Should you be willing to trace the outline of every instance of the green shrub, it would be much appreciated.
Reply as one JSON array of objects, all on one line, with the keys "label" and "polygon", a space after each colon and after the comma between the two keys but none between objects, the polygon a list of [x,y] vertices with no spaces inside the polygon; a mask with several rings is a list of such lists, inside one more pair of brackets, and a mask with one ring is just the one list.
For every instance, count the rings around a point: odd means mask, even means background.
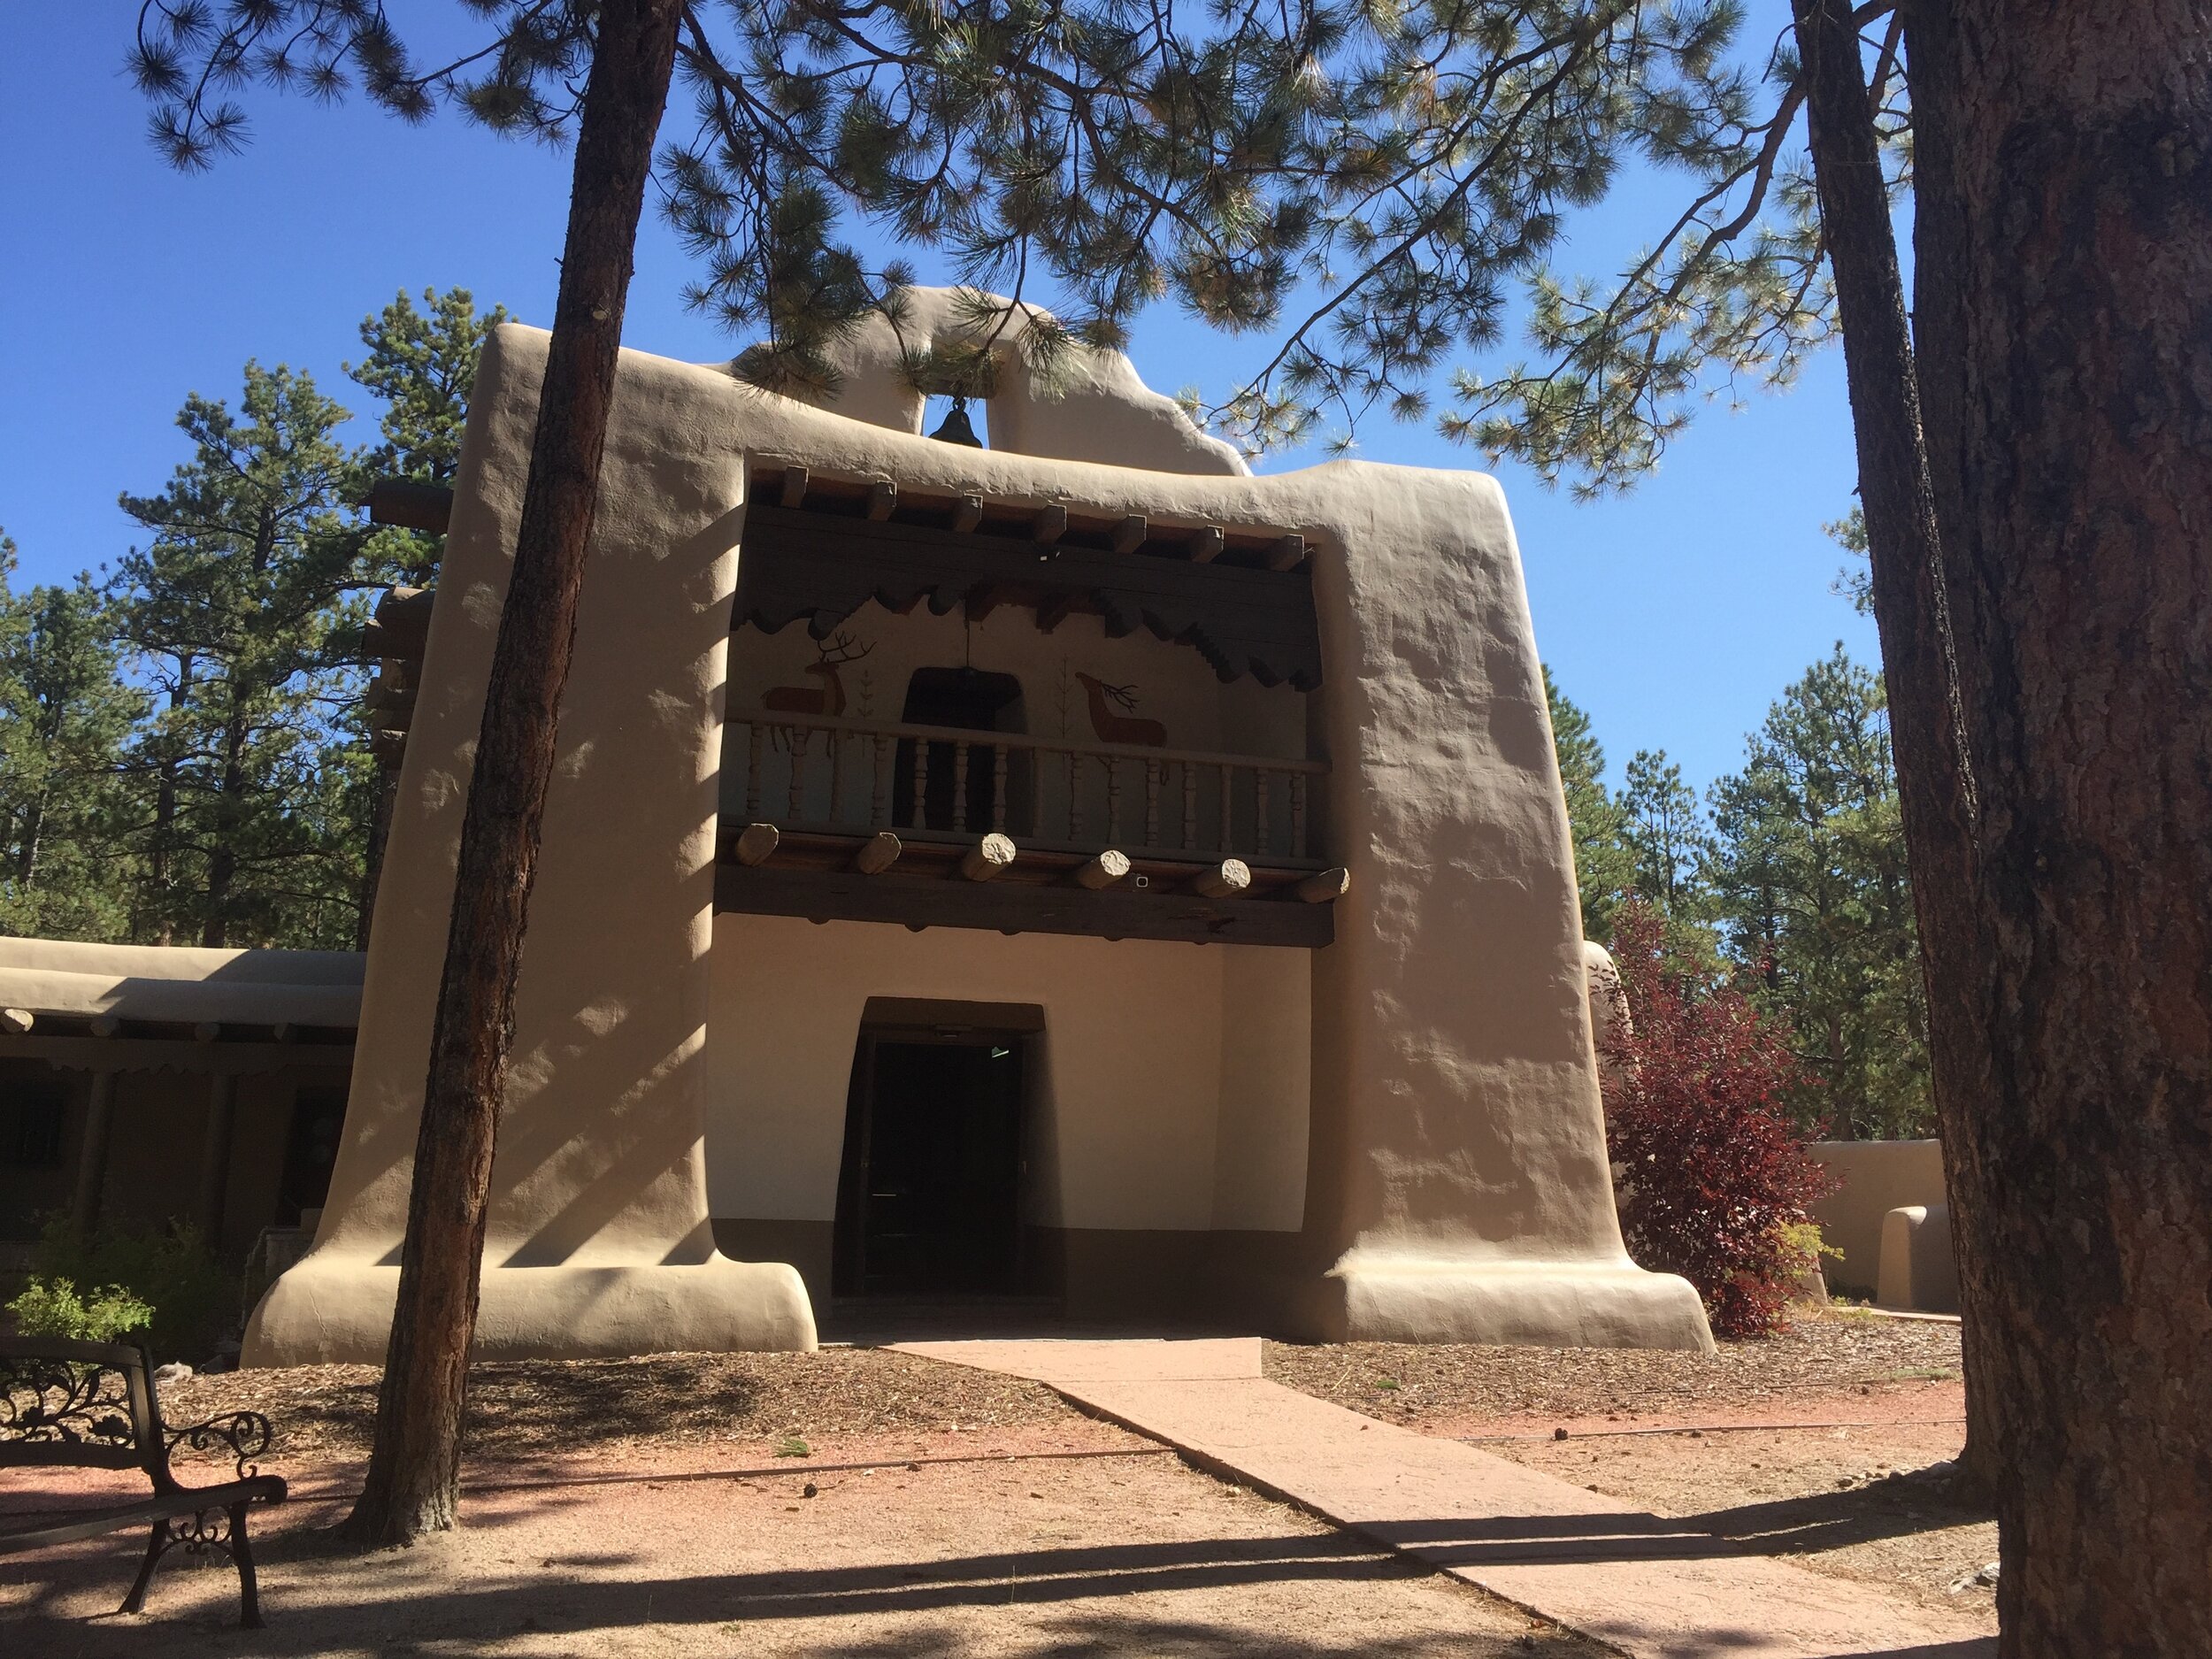
[{"label": "green shrub", "polygon": [[150,1325],[155,1312],[148,1303],[119,1286],[108,1285],[81,1294],[73,1279],[65,1277],[50,1279],[34,1276],[22,1292],[5,1305],[19,1334],[106,1343],[118,1342]]},{"label": "green shrub", "polygon": [[157,1362],[177,1360],[203,1364],[237,1320],[239,1289],[188,1225],[141,1229],[108,1223],[81,1234],[65,1216],[49,1219],[30,1260],[33,1281],[106,1286],[123,1292],[150,1310],[142,1338]]}]

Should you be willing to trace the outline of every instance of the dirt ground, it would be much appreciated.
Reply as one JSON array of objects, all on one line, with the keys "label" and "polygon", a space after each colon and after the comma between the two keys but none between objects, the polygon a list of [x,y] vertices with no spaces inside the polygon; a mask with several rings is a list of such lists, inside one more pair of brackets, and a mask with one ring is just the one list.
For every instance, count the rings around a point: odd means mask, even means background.
[{"label": "dirt ground", "polygon": [[1139,1655],[1409,1659],[1598,1659],[1598,1650],[1452,1580],[1404,1565],[1282,1506],[1188,1470],[1170,1453],[1104,1425],[1078,1417],[1056,1426],[820,1437],[810,1459],[717,1460],[710,1447],[632,1445],[614,1456],[497,1459],[472,1465],[461,1532],[411,1550],[352,1555],[329,1541],[356,1470],[326,1465],[258,1536],[268,1630],[236,1632],[234,1582],[227,1571],[171,1564],[157,1574],[143,1617],[114,1615],[138,1552],[127,1537],[0,1561],[0,1652],[72,1656],[245,1654],[381,1659],[422,1656],[840,1655],[851,1656]]},{"label": "dirt ground", "polygon": [[[268,1467],[292,1479],[296,1500],[265,1522],[268,1633],[235,1635],[234,1580],[175,1562],[163,1570],[142,1619],[113,1616],[137,1551],[122,1535],[0,1563],[0,1650],[62,1654],[142,1653],[154,1628],[172,1649],[303,1655],[720,1655],[1147,1654],[1310,1656],[1594,1653],[1471,1589],[1381,1557],[1296,1512],[1193,1471],[1154,1444],[1079,1413],[1045,1386],[881,1350],[830,1349],[813,1356],[665,1356],[637,1360],[487,1364],[472,1379],[467,1525],[458,1535],[396,1556],[349,1556],[326,1539],[355,1487],[374,1408],[374,1368],[330,1367],[198,1378],[163,1394],[173,1425],[240,1408],[267,1411],[279,1431]],[[1995,1556],[1994,1525],[1952,1502],[1939,1469],[1962,1439],[1956,1326],[1839,1314],[1812,1316],[1769,1342],[1724,1345],[1717,1356],[1460,1347],[1267,1345],[1268,1375],[1370,1415],[1479,1446],[1833,1574],[1994,1623],[1991,1591],[1952,1586]],[[0,1512],[52,1503],[18,1472],[0,1480]]]},{"label": "dirt ground", "polygon": [[1837,1310],[1801,1315],[1789,1331],[1762,1341],[1724,1344],[1715,1357],[1669,1353],[1385,1345],[1266,1346],[1267,1373],[1280,1382],[1422,1432],[1457,1439],[1833,1576],[1863,1581],[1927,1606],[1977,1615],[1995,1629],[1993,1588],[1967,1580],[1997,1556],[1996,1526],[1986,1510],[1955,1501],[1947,1470],[1964,1442],[1958,1326]]}]

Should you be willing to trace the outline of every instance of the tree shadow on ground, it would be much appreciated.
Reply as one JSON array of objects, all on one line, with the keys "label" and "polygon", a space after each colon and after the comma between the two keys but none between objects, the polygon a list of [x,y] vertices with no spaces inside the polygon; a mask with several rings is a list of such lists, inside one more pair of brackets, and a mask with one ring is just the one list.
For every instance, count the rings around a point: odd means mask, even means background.
[{"label": "tree shadow on ground", "polygon": [[1989,1507],[1964,1502],[1957,1497],[1947,1464],[1933,1469],[1893,1475],[1848,1488],[1728,1508],[1682,1517],[1681,1525],[1717,1532],[1760,1555],[1785,1555],[1839,1549],[1860,1544],[1993,1521]]}]

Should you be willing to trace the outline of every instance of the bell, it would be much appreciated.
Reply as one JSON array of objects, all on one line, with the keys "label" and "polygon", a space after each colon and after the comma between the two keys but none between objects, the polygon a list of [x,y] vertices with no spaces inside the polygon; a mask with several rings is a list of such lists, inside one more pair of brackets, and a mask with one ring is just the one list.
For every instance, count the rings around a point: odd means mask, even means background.
[{"label": "bell", "polygon": [[981,449],[985,446],[975,432],[966,411],[966,399],[964,396],[954,396],[950,411],[936,431],[929,435],[937,440]]}]

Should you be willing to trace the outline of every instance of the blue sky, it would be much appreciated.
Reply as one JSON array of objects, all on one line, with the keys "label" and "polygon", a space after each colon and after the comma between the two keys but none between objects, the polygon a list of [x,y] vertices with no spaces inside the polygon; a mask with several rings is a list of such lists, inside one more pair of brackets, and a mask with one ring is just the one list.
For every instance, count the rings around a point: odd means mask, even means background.
[{"label": "blue sky", "polygon": [[[172,419],[188,391],[233,397],[248,357],[303,367],[349,407],[371,407],[340,366],[360,355],[357,325],[403,288],[463,286],[532,321],[549,320],[568,183],[567,154],[498,139],[449,117],[411,129],[357,103],[331,108],[254,93],[254,142],[202,175],[177,175],[145,143],[143,104],[121,73],[136,5],[98,0],[82,5],[8,7],[0,26],[0,523],[21,545],[22,581],[58,580],[117,557],[132,541],[116,495],[157,489],[185,452]],[[1839,353],[1828,351],[1786,395],[1747,392],[1743,413],[1715,402],[1669,449],[1660,471],[1624,497],[1582,505],[1511,466],[1502,472],[1522,546],[1540,649],[1564,688],[1592,713],[1617,780],[1635,749],[1665,748],[1700,785],[1738,763],[1743,738],[1782,687],[1839,639],[1871,663],[1872,628],[1829,589],[1841,557],[1820,527],[1847,511],[1855,475]],[[688,262],[664,230],[646,226],[625,337],[635,348],[690,361],[726,358],[738,344],[680,303]],[[1132,353],[1150,384],[1222,391],[1257,358],[1262,342],[1218,337],[1169,310],[1141,319]],[[1483,458],[1424,429],[1379,421],[1358,434],[1366,459],[1479,469]],[[1638,240],[1659,202],[1632,188],[1578,232],[1592,262]],[[1779,4],[1755,4],[1747,39],[1770,40]],[[401,24],[440,6],[396,4]]]}]

